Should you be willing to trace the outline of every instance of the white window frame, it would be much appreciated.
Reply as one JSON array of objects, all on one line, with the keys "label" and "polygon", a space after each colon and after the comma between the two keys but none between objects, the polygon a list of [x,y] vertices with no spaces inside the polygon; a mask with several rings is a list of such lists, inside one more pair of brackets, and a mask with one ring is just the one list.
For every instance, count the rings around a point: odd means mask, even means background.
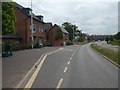
[{"label": "white window frame", "polygon": [[44,31],[44,29],[40,27],[39,30],[39,32],[43,33]]},{"label": "white window frame", "polygon": [[[37,25],[33,24],[33,33],[37,32],[36,31],[36,26]],[[30,23],[30,30],[32,30],[32,25]]]},{"label": "white window frame", "polygon": [[36,31],[36,24],[33,24],[33,33],[37,32]]}]

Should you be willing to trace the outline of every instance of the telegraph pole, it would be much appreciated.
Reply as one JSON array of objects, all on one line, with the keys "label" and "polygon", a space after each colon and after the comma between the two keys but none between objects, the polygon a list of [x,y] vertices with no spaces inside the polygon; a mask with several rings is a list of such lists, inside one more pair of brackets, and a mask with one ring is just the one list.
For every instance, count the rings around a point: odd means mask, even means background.
[{"label": "telegraph pole", "polygon": [[33,20],[32,7],[32,0],[31,1],[31,46],[33,50]]},{"label": "telegraph pole", "polygon": [[74,43],[74,24],[73,26],[73,45]]}]

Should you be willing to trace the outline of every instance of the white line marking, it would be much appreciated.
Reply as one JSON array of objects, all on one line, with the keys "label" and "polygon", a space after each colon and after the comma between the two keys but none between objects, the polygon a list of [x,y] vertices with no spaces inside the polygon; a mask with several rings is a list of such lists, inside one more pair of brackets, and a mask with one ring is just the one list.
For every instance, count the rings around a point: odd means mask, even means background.
[{"label": "white line marking", "polygon": [[48,55],[45,55],[38,66],[36,70],[31,77],[25,87],[26,88],[31,88],[35,80],[35,79],[37,76],[45,60],[47,56]]},{"label": "white line marking", "polygon": [[46,55],[49,55],[57,52],[61,50],[63,50],[63,48],[62,48],[58,49],[58,50],[47,53]]},{"label": "white line marking", "polygon": [[58,83],[57,87],[55,88],[59,89],[61,87],[63,80],[63,78],[61,78]]},{"label": "white line marking", "polygon": [[66,67],[65,67],[64,72],[65,74],[68,68]]},{"label": "white line marking", "polygon": [[70,60],[67,64],[69,65],[70,64]]},{"label": "white line marking", "polygon": [[69,59],[72,60],[72,58]]},{"label": "white line marking", "polygon": [[72,56],[73,58],[74,53]]},{"label": "white line marking", "polygon": [[73,56],[75,53],[74,51]]}]

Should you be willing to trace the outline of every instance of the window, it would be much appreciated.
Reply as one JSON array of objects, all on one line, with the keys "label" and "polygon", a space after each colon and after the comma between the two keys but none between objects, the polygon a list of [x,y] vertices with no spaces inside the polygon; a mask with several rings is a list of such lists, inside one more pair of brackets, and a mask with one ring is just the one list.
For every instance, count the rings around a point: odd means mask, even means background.
[{"label": "window", "polygon": [[39,32],[42,32],[43,34],[44,30],[43,28],[39,28]]},{"label": "window", "polygon": [[[33,33],[35,33],[36,29],[36,25],[34,23],[33,25]],[[30,24],[30,29],[31,31],[32,27]]]},{"label": "window", "polygon": [[36,26],[37,25],[33,24],[33,34],[36,30]]}]

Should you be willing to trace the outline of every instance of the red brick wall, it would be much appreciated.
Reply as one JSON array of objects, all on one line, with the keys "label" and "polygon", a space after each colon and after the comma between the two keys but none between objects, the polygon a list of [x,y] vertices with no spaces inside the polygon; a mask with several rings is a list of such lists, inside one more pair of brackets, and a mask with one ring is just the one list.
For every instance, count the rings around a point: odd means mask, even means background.
[{"label": "red brick wall", "polygon": [[68,40],[68,36],[66,34],[63,39],[57,40],[55,39],[56,35],[56,30],[58,30],[58,28],[59,27],[55,26],[49,31],[48,35],[48,39],[49,38],[47,42],[49,42],[54,46],[59,46],[63,45],[63,42],[67,40]]},{"label": "red brick wall", "polygon": [[[33,22],[36,26],[36,30],[33,34],[33,36],[36,36],[36,40],[37,38],[36,43],[39,43],[39,37],[43,37],[44,39],[44,31],[43,33],[39,31],[39,28],[43,28],[44,24],[39,21],[35,20]],[[27,20],[27,43],[30,44],[30,38],[31,32],[30,27],[31,19],[29,17]]]},{"label": "red brick wall", "polygon": [[[16,7],[15,9],[16,21],[16,31],[17,33],[16,34],[22,37],[23,40],[22,41],[23,45],[24,44],[30,45],[31,44],[30,40],[31,32],[30,28],[31,18],[27,16],[25,16],[27,15],[23,13],[20,9]],[[39,32],[39,28],[43,28],[44,25],[45,24],[39,21],[34,19],[33,21],[36,26],[36,32],[32,35],[36,36],[37,40],[36,38],[36,43],[39,43],[39,37],[43,37],[43,39],[45,35],[44,31],[43,33]]]},{"label": "red brick wall", "polygon": [[15,8],[16,22],[16,34],[22,37],[22,43],[26,43],[26,25],[27,17],[24,15],[26,14],[24,14],[17,8]]}]

